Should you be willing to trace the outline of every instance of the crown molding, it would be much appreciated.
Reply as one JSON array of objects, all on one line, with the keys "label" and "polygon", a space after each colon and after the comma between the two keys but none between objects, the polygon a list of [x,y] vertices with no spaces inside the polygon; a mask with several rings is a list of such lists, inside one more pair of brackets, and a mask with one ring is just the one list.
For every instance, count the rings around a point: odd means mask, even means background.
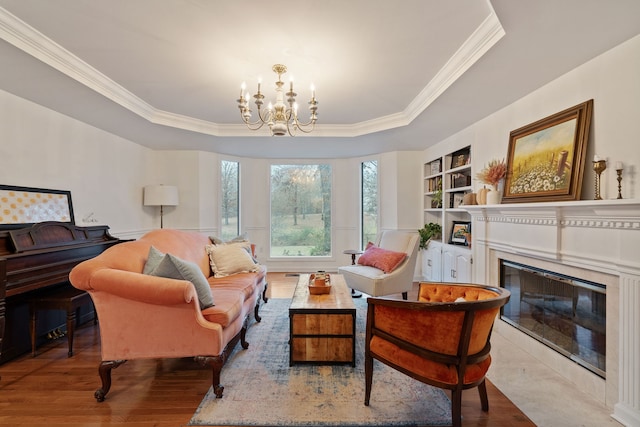
[{"label": "crown molding", "polygon": [[155,109],[73,54],[6,10],[0,7],[0,37],[12,45],[98,93],[148,120],[153,116]]},{"label": "crown molding", "polygon": [[[204,134],[223,137],[263,137],[269,135],[268,129],[262,132],[249,131],[244,124],[220,124],[157,109],[120,85],[5,9],[0,6],[0,37],[12,45],[151,123]],[[312,135],[301,133],[297,136],[330,137],[355,137],[383,131],[408,125],[417,117],[506,34],[490,4],[491,11],[488,16],[429,83],[411,102],[404,111],[366,121],[350,124],[327,124],[317,125]]]},{"label": "crown molding", "polygon": [[491,12],[482,23],[463,44],[444,66],[420,93],[409,105],[403,114],[409,124],[432,103],[500,40],[506,34],[495,12],[488,2]]}]

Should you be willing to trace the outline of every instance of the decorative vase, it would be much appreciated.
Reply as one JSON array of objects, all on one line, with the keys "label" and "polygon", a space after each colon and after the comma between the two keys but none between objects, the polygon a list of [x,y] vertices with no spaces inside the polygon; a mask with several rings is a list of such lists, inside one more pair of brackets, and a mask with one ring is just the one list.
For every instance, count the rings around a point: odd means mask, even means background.
[{"label": "decorative vase", "polygon": [[488,189],[485,187],[481,188],[483,189],[478,190],[476,197],[477,203],[479,205],[485,205],[487,202],[486,198],[487,198]]},{"label": "decorative vase", "polygon": [[502,192],[497,188],[500,186],[492,186],[490,190],[487,192],[486,197],[486,204],[489,205],[501,204]]}]

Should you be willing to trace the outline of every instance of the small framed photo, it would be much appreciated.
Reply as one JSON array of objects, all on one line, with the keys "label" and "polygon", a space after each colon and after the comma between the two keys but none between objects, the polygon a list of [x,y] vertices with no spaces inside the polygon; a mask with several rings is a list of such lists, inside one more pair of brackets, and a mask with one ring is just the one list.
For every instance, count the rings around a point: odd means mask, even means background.
[{"label": "small framed photo", "polygon": [[453,221],[449,242],[451,244],[455,244],[459,245],[470,246],[471,240],[471,221]]},{"label": "small framed photo", "polygon": [[451,157],[451,169],[457,168],[463,166],[470,164],[470,152],[467,150],[464,150],[453,153]]},{"label": "small framed photo", "polygon": [[440,160],[436,160],[430,163],[430,174],[433,175],[437,174],[441,172],[441,162]]},{"label": "small framed photo", "polygon": [[458,208],[463,204],[464,194],[466,193],[452,193],[451,200],[451,204],[450,208]]}]

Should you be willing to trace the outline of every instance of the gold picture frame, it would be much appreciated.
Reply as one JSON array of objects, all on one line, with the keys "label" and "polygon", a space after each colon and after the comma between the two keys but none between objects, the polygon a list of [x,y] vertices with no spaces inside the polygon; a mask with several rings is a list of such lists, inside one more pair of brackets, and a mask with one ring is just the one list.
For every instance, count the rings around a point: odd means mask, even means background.
[{"label": "gold picture frame", "polygon": [[578,200],[580,196],[593,106],[592,99],[511,132],[509,142],[507,168],[503,199],[503,203],[559,201]]}]

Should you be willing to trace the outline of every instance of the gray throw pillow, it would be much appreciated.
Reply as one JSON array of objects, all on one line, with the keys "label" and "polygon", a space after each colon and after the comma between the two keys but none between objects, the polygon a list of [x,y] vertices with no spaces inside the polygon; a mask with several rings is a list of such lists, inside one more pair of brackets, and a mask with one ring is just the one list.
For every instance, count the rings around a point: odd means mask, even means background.
[{"label": "gray throw pillow", "polygon": [[201,309],[205,309],[214,305],[211,289],[206,278],[198,266],[194,263],[183,260],[171,254],[166,254],[155,269],[148,274],[154,276],[170,278],[189,281],[195,285]]},{"label": "gray throw pillow", "polygon": [[165,254],[161,252],[157,249],[155,247],[151,246],[149,250],[148,257],[143,270],[143,274],[149,275],[160,263],[164,257]]}]

